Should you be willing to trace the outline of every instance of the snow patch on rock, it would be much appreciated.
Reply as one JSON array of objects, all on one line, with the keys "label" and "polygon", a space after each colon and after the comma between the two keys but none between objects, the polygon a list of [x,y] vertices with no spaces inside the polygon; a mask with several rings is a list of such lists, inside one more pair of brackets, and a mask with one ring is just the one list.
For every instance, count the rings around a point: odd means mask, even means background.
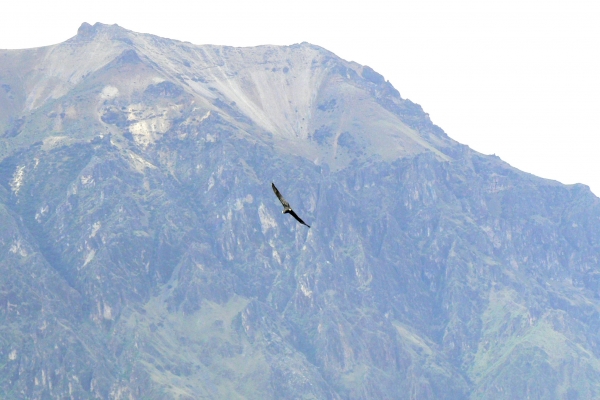
[{"label": "snow patch on rock", "polygon": [[173,118],[178,115],[181,107],[174,105],[166,107],[147,107],[141,104],[129,105],[128,114],[128,121],[130,121],[129,131],[133,136],[135,142],[141,147],[145,148],[156,141],[171,128]]},{"label": "snow patch on rock", "polygon": [[258,210],[262,231],[264,235],[269,229],[278,227],[277,226],[277,224],[275,220],[270,214],[265,205],[261,203]]},{"label": "snow patch on rock", "polygon": [[100,98],[106,100],[106,99],[110,99],[118,96],[119,92],[118,88],[115,87],[110,85],[108,85],[103,88],[101,93],[100,94]]},{"label": "snow patch on rock", "polygon": [[94,249],[91,249],[87,255],[83,265],[82,267],[84,267],[94,259],[96,252]]},{"label": "snow patch on rock", "polygon": [[25,249],[22,245],[20,239],[19,239],[15,241],[14,241],[11,246],[9,250],[11,253],[21,255],[19,256],[25,257],[28,255],[27,251]]},{"label": "snow patch on rock", "polygon": [[89,236],[91,238],[95,237],[95,236],[101,227],[101,223],[99,220],[92,225],[92,231]]},{"label": "snow patch on rock", "polygon": [[25,166],[18,166],[13,176],[13,178],[9,184],[11,188],[11,189],[15,195],[18,195],[20,189],[23,184],[23,180],[25,173]]}]

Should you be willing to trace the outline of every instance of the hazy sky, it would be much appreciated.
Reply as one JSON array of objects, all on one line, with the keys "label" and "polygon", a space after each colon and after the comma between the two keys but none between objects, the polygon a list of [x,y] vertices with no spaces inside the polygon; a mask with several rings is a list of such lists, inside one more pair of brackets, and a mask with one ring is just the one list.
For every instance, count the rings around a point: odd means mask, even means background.
[{"label": "hazy sky", "polygon": [[0,48],[27,48],[59,43],[73,36],[82,22],[116,24],[128,29],[199,44],[220,44],[236,46],[267,44],[291,44],[305,41],[324,47],[345,59],[368,65],[380,73],[398,89],[402,96],[420,104],[433,120],[453,138],[483,153],[497,155],[519,169],[566,183],[586,183],[600,196],[600,0],[541,1],[487,0],[337,1],[214,0],[128,1],[18,0],[3,3],[0,19]]}]

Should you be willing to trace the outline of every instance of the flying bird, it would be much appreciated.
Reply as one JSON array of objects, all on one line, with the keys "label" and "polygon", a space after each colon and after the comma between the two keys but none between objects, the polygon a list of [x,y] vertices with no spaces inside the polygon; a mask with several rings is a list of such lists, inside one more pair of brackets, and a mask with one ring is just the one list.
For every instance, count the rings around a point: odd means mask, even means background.
[{"label": "flying bird", "polygon": [[281,194],[273,183],[272,184],[272,188],[275,194],[283,205],[284,209],[282,213],[286,214],[287,213],[291,214],[298,222],[310,228],[310,226],[303,221],[292,209],[289,204]]}]

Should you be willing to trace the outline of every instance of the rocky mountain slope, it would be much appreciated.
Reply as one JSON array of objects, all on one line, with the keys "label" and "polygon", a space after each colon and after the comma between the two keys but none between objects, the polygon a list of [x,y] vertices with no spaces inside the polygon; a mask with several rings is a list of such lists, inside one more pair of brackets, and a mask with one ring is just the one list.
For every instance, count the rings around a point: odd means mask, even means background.
[{"label": "rocky mountain slope", "polygon": [[[566,186],[518,171],[494,156],[481,155],[447,137],[416,104],[404,99],[379,73],[309,44],[239,48],[194,45],[129,31],[116,26],[82,24],[77,35],[60,45],[0,53],[0,398],[205,399],[378,399],[579,399],[600,397],[600,205],[585,185]],[[310,229],[281,214],[281,206],[270,189],[274,181]]]}]

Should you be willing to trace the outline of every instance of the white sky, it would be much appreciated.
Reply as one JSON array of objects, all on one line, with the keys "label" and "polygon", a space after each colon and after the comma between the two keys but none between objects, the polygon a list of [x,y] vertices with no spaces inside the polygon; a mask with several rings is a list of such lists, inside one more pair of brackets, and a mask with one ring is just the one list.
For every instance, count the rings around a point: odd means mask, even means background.
[{"label": "white sky", "polygon": [[323,47],[345,59],[368,65],[383,75],[406,97],[421,105],[435,123],[440,126],[453,138],[483,153],[497,155],[519,169],[566,183],[586,183],[600,196],[600,0],[465,0],[357,1],[195,0],[152,1],[18,0],[4,2],[0,8],[0,48],[27,48],[59,43],[73,36],[82,22],[116,23],[127,29],[195,43],[246,46],[265,44],[290,44],[306,41]]}]

